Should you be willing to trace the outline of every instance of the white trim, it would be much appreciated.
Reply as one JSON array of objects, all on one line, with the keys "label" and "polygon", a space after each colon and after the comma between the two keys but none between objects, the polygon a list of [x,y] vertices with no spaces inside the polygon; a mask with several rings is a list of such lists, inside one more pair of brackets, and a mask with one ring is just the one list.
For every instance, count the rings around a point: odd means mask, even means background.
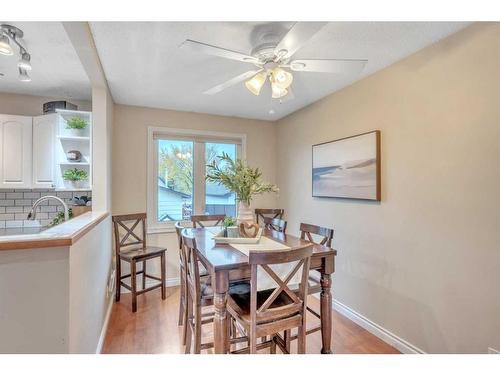
[{"label": "white trim", "polygon": [[192,137],[202,136],[214,138],[237,140],[241,140],[241,155],[237,155],[237,158],[246,159],[246,143],[247,135],[243,133],[235,133],[204,130],[181,129],[177,128],[148,126],[147,155],[147,219],[148,233],[169,233],[175,231],[173,221],[160,224],[156,221],[156,203],[157,197],[156,190],[157,186],[156,173],[157,158],[156,154],[155,139],[154,134],[160,134],[166,137],[170,136],[173,137],[177,136]]},{"label": "white trim", "polygon": [[109,300],[108,307],[105,318],[99,338],[99,340],[96,349],[96,354],[100,354],[102,351],[103,346],[105,338],[106,338],[107,330],[111,314],[114,301],[114,287],[113,289],[113,293],[110,294]]},{"label": "white trim", "polygon": [[379,338],[388,344],[399,350],[401,352],[405,354],[426,354],[423,350],[410,343],[369,319],[347,306],[336,300],[334,300],[332,305],[333,309]]}]

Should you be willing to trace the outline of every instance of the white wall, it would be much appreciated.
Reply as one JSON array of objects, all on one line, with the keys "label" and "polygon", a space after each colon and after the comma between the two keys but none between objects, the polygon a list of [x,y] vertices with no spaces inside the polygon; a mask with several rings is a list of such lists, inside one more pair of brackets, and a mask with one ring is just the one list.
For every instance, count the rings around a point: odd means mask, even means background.
[{"label": "white wall", "polygon": [[[474,25],[278,122],[278,183],[281,189],[280,204],[285,210],[290,232],[295,234],[301,221],[335,228],[334,247],[339,250],[333,284],[334,298],[381,326],[426,352],[437,353],[486,353],[489,346],[500,348],[500,251],[500,204],[498,198],[500,183],[498,163],[500,159],[500,110],[499,99],[500,23],[485,23]],[[311,197],[311,145],[374,130],[381,129],[382,175],[382,199],[381,203]]]},{"label": "white wall", "polygon": [[34,116],[43,115],[43,103],[51,101],[65,100],[78,106],[78,110],[87,111],[91,111],[91,105],[90,101],[73,100],[69,98],[60,98],[26,95],[7,93],[0,93],[0,113],[5,114],[17,115]]},{"label": "white wall", "polygon": [[0,251],[0,353],[67,353],[69,343],[68,328],[69,316],[69,301],[68,268],[69,256],[68,247],[58,247],[56,248]]},{"label": "white wall", "polygon": [[107,287],[112,261],[112,254],[109,244],[111,240],[111,218],[109,217],[100,223],[91,231],[70,248],[69,273],[69,353],[95,353],[101,336],[109,306],[112,301],[113,293],[107,295]]},{"label": "white wall", "polygon": [[[113,213],[118,214],[146,212],[147,198],[147,130],[149,126],[204,130],[234,133],[243,133],[247,135],[246,156],[250,165],[259,167],[263,173],[263,179],[272,183],[276,182],[275,148],[276,142],[275,124],[271,122],[166,110],[120,105],[115,105],[113,143]],[[149,245],[167,247],[167,278],[174,282],[178,277],[178,247],[175,233],[148,235],[148,241]],[[252,207],[275,207],[277,198],[276,194],[266,194],[255,199]],[[154,271],[159,273],[159,264],[154,264]],[[126,273],[128,265],[124,265]]]}]

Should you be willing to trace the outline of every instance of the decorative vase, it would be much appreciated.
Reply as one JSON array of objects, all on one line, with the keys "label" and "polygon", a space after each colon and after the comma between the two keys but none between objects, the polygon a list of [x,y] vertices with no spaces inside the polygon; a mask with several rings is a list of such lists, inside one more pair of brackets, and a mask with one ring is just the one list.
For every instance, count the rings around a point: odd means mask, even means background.
[{"label": "decorative vase", "polygon": [[86,181],[82,180],[76,181],[67,180],[64,180],[64,183],[65,189],[70,190],[72,190],[81,189],[85,187]]},{"label": "decorative vase", "polygon": [[66,129],[66,135],[72,137],[83,137],[87,134],[86,133],[85,129],[67,128]]},{"label": "decorative vase", "polygon": [[243,202],[239,202],[238,205],[238,211],[237,222],[238,226],[242,223],[246,222],[247,223],[253,223],[255,222],[255,218],[252,210],[250,207],[250,205]]}]

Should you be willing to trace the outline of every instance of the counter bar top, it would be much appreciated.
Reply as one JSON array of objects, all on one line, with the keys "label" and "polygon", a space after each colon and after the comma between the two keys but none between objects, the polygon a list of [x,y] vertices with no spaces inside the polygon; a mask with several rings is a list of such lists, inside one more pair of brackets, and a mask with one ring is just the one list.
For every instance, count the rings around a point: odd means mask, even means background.
[{"label": "counter bar top", "polygon": [[0,236],[0,251],[5,250],[10,250],[43,248],[65,246],[70,246],[77,242],[82,237],[103,220],[109,216],[109,213],[104,211],[91,211],[53,227],[37,233]]}]

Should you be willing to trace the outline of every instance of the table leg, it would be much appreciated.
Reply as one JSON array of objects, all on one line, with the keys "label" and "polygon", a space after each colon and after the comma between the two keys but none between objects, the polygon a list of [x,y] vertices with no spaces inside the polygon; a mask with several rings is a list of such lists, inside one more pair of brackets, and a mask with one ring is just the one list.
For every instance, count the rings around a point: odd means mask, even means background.
[{"label": "table leg", "polygon": [[331,348],[332,324],[332,307],[331,284],[331,275],[321,271],[321,285],[320,304],[321,326],[322,345],[321,354],[332,354]]},{"label": "table leg", "polygon": [[214,308],[215,312],[214,319],[214,352],[217,354],[223,354],[227,353],[228,341],[227,333],[228,333],[227,325],[228,323],[226,307],[228,287],[229,287],[228,276],[228,272],[215,272],[215,282],[212,284],[215,285],[214,302]]}]

